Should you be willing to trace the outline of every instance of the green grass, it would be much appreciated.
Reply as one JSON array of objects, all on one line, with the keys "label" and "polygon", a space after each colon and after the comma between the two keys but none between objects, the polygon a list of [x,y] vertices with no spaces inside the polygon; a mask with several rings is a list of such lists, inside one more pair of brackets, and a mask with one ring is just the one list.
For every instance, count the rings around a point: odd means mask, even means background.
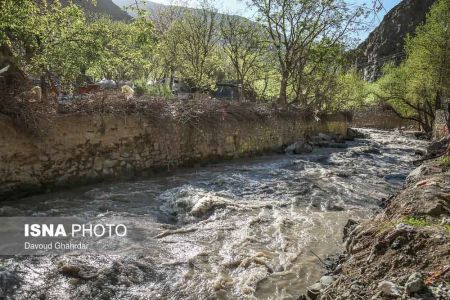
[{"label": "green grass", "polygon": [[443,156],[438,159],[439,165],[444,166],[450,166],[450,155],[445,155]]},{"label": "green grass", "polygon": [[422,218],[409,217],[405,217],[402,221],[402,223],[404,223],[414,227],[419,228],[430,226],[437,226],[437,227],[441,226],[445,228],[446,230],[450,232],[450,225],[434,224],[436,223],[433,224]]},{"label": "green grass", "polygon": [[422,219],[411,217],[405,217],[404,221],[403,219],[403,223],[404,223],[414,227],[424,227],[432,225],[424,219]]}]

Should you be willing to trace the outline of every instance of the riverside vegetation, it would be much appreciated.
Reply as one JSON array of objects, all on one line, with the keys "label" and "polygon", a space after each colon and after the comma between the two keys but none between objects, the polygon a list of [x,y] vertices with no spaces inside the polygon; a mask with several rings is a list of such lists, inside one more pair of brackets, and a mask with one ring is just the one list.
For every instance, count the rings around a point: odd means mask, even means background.
[{"label": "riverside vegetation", "polygon": [[[212,91],[217,81],[238,82],[242,84],[244,97],[248,100],[290,104],[309,111],[335,111],[382,104],[388,106],[401,117],[418,122],[424,131],[431,132],[436,110],[443,105],[448,96],[450,65],[448,61],[450,10],[450,0],[437,0],[429,12],[425,23],[417,28],[415,35],[407,38],[405,52],[407,57],[399,66],[387,65],[381,78],[372,84],[364,82],[352,67],[352,36],[364,27],[364,18],[369,12],[367,8],[349,5],[343,0],[323,1],[301,0],[291,1],[271,1],[253,0],[248,3],[256,13],[256,19],[252,21],[239,17],[220,14],[211,1],[201,0],[195,10],[173,5],[148,14],[138,2],[126,8],[136,17],[127,21],[118,21],[105,16],[92,15],[70,1],[65,1],[63,6],[59,1],[5,0],[0,3],[2,14],[0,18],[0,64],[9,65],[17,80],[22,82],[25,75],[40,79],[44,97],[52,97],[46,93],[57,77],[60,86],[57,93],[72,94],[88,75],[95,79],[105,78],[120,81],[134,81],[139,93],[170,97],[175,78],[183,78],[190,90],[205,93]],[[19,84],[16,95],[19,99],[26,96],[27,84]],[[169,84],[147,85],[162,78],[170,78]],[[0,111],[11,114],[10,106],[1,103]]]}]

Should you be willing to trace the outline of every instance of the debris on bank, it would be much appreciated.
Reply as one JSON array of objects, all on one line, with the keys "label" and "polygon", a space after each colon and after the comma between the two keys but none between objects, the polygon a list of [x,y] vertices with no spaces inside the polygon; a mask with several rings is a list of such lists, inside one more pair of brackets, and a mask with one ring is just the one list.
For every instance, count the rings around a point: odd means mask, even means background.
[{"label": "debris on bank", "polygon": [[96,93],[83,95],[68,101],[58,101],[51,99],[45,101],[41,99],[37,100],[29,97],[9,97],[0,102],[0,114],[11,118],[17,127],[35,135],[45,135],[46,129],[50,127],[55,117],[73,114],[82,115],[123,115],[138,114],[149,121],[159,124],[163,122],[191,123],[195,124],[201,122],[212,125],[228,120],[249,121],[269,120],[276,117],[294,117],[299,120],[309,120],[313,118],[313,113],[309,111],[300,109],[293,106],[280,106],[275,104],[259,102],[230,101],[220,100],[205,96],[187,101],[175,100],[159,97],[142,96],[138,97],[129,97],[129,94],[113,90],[107,90]]}]

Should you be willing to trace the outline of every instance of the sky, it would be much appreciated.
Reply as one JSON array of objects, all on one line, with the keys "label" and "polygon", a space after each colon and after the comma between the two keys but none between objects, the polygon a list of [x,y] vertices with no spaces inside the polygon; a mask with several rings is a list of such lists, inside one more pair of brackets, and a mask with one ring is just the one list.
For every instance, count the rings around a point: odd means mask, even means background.
[{"label": "sky", "polygon": [[[248,9],[247,5],[245,4],[246,0],[216,0],[217,5],[220,11],[233,14],[240,15],[251,19],[254,13]],[[367,31],[358,33],[358,39],[363,40],[367,37],[370,32],[380,23],[386,13],[387,12],[402,0],[380,0],[382,3],[385,10],[381,10],[376,14],[370,16],[368,21],[370,25]],[[346,0],[349,4],[356,5],[365,5],[370,8],[372,7],[372,0]],[[174,0],[151,0],[151,1],[164,4],[170,4],[174,2]],[[191,3],[193,7],[197,1],[193,0],[184,0],[184,2]]]}]

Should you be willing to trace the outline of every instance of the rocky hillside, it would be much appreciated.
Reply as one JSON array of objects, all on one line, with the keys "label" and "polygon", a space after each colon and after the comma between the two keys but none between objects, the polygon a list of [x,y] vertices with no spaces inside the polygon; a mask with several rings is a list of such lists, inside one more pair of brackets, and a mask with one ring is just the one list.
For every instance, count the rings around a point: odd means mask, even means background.
[{"label": "rocky hillside", "polygon": [[408,34],[413,34],[417,26],[425,21],[427,12],[436,0],[403,0],[389,12],[385,16],[380,24],[369,36],[365,41],[358,46],[357,50],[358,54],[357,65],[358,70],[362,71],[367,81],[375,81],[381,74],[381,67],[387,62],[391,61],[400,62],[405,56],[404,51],[404,40]]},{"label": "rocky hillside", "polygon": [[[147,1],[143,4],[138,1],[138,5],[140,9],[146,9],[150,14],[150,16],[155,16],[161,11],[163,11],[171,7],[170,5],[166,5],[150,1]],[[115,4],[124,10],[128,12],[129,15],[134,17],[136,14],[136,12],[128,8],[135,7],[136,3],[135,0],[112,0]],[[187,10],[193,12],[199,11],[198,9],[181,6],[181,10]],[[219,21],[227,14],[217,13],[217,21]],[[232,15],[232,17],[244,20],[248,20],[246,18],[236,15]]]},{"label": "rocky hillside", "polygon": [[[131,20],[131,17],[111,0],[97,0],[95,4],[91,1],[81,0],[72,0],[73,3],[83,8],[86,12],[94,14],[102,14],[111,16],[113,19],[117,20],[126,21]],[[61,2],[64,4],[70,2],[69,0],[62,0]]]}]

